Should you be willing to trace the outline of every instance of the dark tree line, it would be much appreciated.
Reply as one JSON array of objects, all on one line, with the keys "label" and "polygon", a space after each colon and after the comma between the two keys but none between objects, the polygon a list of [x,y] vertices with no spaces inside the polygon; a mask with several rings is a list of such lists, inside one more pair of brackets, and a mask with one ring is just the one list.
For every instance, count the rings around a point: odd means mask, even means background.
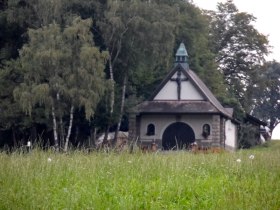
[{"label": "dark tree line", "polygon": [[[202,11],[190,2],[179,0],[170,1],[148,0],[135,1],[127,0],[87,1],[73,0],[5,0],[0,2],[0,145],[20,146],[28,140],[44,142],[67,151],[69,141],[74,145],[93,145],[97,134],[115,131],[115,136],[118,137],[118,130],[128,130],[127,114],[130,108],[148,97],[173,64],[174,53],[180,42],[186,43],[190,59],[190,66],[204,81],[224,105],[236,108],[236,117],[242,119],[243,113],[252,111],[265,120],[275,120],[271,113],[271,105],[279,112],[277,97],[274,87],[279,87],[277,76],[277,63],[265,63],[264,57],[270,52],[267,38],[256,30],[252,24],[256,20],[253,16],[239,11],[231,1],[218,5],[218,12]],[[268,99],[272,103],[265,103]]]}]

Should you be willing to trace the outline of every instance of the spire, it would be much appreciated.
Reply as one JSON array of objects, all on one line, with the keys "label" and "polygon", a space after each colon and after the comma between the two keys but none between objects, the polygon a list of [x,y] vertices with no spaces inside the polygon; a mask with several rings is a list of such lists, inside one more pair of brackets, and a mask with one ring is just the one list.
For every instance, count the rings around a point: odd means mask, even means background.
[{"label": "spire", "polygon": [[182,63],[189,65],[188,64],[188,54],[185,46],[184,43],[181,43],[176,53],[176,59],[175,64]]}]

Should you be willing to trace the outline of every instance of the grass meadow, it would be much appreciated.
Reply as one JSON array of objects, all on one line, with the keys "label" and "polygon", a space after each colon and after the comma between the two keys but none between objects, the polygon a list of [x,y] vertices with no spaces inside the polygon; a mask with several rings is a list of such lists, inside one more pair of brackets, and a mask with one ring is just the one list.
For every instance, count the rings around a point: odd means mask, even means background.
[{"label": "grass meadow", "polygon": [[34,149],[31,153],[25,154],[18,151],[11,154],[0,153],[0,210],[17,209],[21,210],[28,209],[124,209],[132,210],[145,209],[212,209],[231,210],[270,209],[280,210],[280,142],[271,142],[265,146],[249,150],[242,150],[235,152],[226,152],[219,154],[194,154],[187,152],[164,152],[143,154],[139,152],[133,154],[123,153],[93,153],[87,154],[81,151],[74,151],[67,154],[57,154],[51,151],[42,151]]}]

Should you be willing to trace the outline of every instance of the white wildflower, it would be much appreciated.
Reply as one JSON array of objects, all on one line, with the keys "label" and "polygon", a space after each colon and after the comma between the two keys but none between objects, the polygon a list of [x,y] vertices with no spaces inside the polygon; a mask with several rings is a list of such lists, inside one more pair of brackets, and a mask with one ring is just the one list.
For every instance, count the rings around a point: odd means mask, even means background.
[{"label": "white wildflower", "polygon": [[48,158],[47,161],[50,162],[53,160],[50,158]]},{"label": "white wildflower", "polygon": [[256,157],[254,155],[250,155],[249,158],[250,159],[252,160]]},{"label": "white wildflower", "polygon": [[241,161],[241,159],[237,159],[236,162],[240,163]]}]

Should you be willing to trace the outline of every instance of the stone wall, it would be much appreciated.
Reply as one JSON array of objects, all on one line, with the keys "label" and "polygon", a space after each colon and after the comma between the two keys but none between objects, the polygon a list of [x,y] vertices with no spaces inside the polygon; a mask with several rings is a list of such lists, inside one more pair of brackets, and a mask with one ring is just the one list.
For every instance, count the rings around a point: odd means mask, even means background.
[{"label": "stone wall", "polygon": [[132,113],[129,116],[129,128],[128,139],[130,142],[130,143],[134,141],[136,138],[136,114]]},{"label": "stone wall", "polygon": [[212,118],[212,140],[211,147],[220,147],[221,145],[221,119],[220,115],[213,115]]}]

